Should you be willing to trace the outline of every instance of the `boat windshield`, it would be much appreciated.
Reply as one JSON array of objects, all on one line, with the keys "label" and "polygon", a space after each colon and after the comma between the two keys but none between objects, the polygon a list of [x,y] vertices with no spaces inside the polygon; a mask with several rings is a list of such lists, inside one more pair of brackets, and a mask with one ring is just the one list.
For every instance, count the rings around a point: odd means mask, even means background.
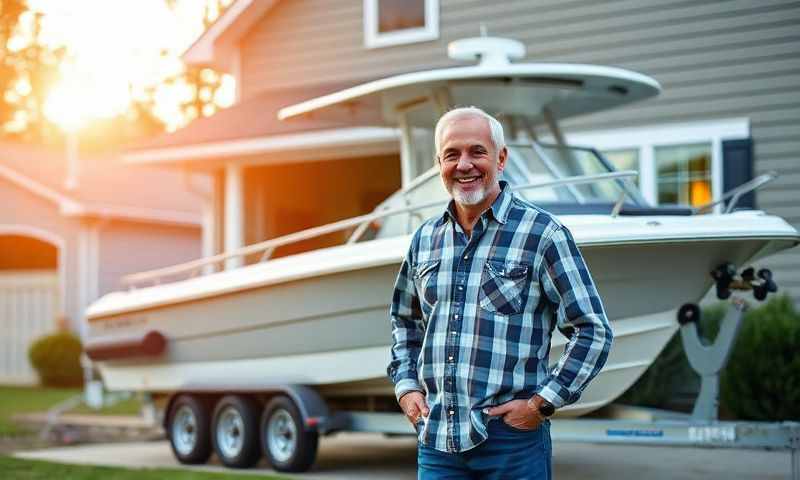
[{"label": "boat windshield", "polygon": [[596,149],[580,147],[557,145],[533,142],[524,144],[518,143],[508,144],[509,158],[502,177],[513,187],[524,187],[518,190],[518,194],[535,204],[558,213],[608,213],[611,206],[624,196],[624,205],[648,206],[631,177],[607,179],[598,179],[592,182],[561,185],[541,188],[524,188],[525,185],[542,184],[572,177],[590,176],[615,172],[613,166]]},{"label": "boat windshield", "polygon": [[[551,145],[534,142],[526,144],[516,143],[508,145],[509,155],[502,177],[523,198],[538,206],[555,214],[610,214],[618,202],[622,199],[621,208],[649,207],[631,177],[597,178],[591,177],[616,172],[612,165],[596,150],[589,148]],[[410,211],[386,217],[380,221],[380,232],[375,232],[377,237],[388,237],[404,233],[410,233],[426,219],[441,213],[449,197],[442,184],[438,174],[438,167],[433,167],[414,180],[409,187],[386,200],[378,209],[392,210],[418,206]],[[541,185],[560,181],[561,185]],[[361,239],[375,238],[371,234]],[[584,177],[580,182],[574,177]]]}]

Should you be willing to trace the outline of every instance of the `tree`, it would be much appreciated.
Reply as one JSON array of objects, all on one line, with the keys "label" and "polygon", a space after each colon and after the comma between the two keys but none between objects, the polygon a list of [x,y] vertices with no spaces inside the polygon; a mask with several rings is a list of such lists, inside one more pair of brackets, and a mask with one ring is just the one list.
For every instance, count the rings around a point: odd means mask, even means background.
[{"label": "tree", "polygon": [[42,15],[29,11],[25,0],[3,0],[0,4],[0,132],[3,136],[32,141],[45,141],[55,134],[55,127],[44,117],[43,109],[46,93],[57,77],[59,63],[63,60],[65,52],[63,48],[51,49],[44,46],[40,40]]},{"label": "tree", "polygon": [[[0,5],[0,140],[15,140],[59,147],[66,141],[64,131],[44,114],[46,101],[56,83],[60,81],[60,66],[71,57],[66,47],[52,47],[44,43],[41,33],[43,14],[30,8],[26,0],[1,0]],[[166,124],[160,117],[159,100],[156,94],[159,88],[170,85],[180,87],[168,93],[173,98],[181,98],[181,120],[170,119],[170,127],[181,127],[196,117],[211,115],[218,108],[217,97],[225,76],[211,69],[187,66],[178,74],[152,86],[130,85],[131,103],[127,111],[113,118],[92,119],[80,129],[80,142],[81,150],[98,150],[133,143],[137,138],[164,132]],[[204,27],[208,27],[233,0],[205,0],[198,7],[204,8]],[[163,50],[162,60],[173,61],[175,53]],[[178,0],[164,0],[174,11]]]},{"label": "tree", "polygon": [[[210,116],[217,110],[218,105],[215,99],[222,85],[223,77],[221,73],[209,68],[187,65],[182,72],[166,80],[168,84],[177,85],[182,84],[188,87],[190,94],[181,105],[186,123],[200,116]],[[231,3],[231,0],[206,0],[203,19],[204,25],[206,31]],[[170,8],[174,8],[177,0],[165,0]]]}]

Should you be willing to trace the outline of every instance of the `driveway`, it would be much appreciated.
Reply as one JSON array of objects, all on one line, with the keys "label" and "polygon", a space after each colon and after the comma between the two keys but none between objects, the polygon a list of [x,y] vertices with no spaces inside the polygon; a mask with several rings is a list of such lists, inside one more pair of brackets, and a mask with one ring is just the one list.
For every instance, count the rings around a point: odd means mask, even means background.
[{"label": "driveway", "polygon": [[[789,478],[791,471],[791,455],[786,451],[715,450],[688,448],[583,444],[561,442],[554,444],[554,478],[561,480],[575,479],[614,480],[633,478],[646,478],[650,480],[684,479],[723,480],[756,479],[767,480]],[[286,476],[290,478],[315,479],[416,479],[416,444],[413,438],[386,438],[378,434],[355,433],[342,433],[321,439],[318,459],[313,470],[303,475]],[[187,468],[210,471],[226,471],[217,464],[198,467],[182,467],[176,462],[166,441],[75,446],[17,453],[16,457],[66,463],[135,467]],[[258,474],[275,473],[262,462],[257,468],[238,472]]]}]

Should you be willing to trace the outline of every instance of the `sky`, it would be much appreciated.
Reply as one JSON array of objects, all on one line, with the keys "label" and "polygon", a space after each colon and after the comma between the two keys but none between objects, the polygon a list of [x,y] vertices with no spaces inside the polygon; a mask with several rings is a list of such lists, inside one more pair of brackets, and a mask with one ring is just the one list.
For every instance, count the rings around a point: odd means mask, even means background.
[{"label": "sky", "polygon": [[[48,96],[45,105],[45,115],[66,130],[74,130],[94,118],[112,117],[126,110],[133,98],[143,94],[145,88],[181,71],[180,55],[202,32],[206,0],[174,0],[174,8],[170,8],[165,0],[27,0],[31,9],[43,13],[42,40],[50,46],[67,46],[69,58],[61,67],[61,79]],[[177,128],[184,120],[179,108],[181,100],[191,93],[185,86],[168,87],[162,86],[156,90],[156,115],[164,121],[170,130]],[[226,75],[223,89],[215,100],[222,106],[231,105],[234,97],[234,81]]]}]

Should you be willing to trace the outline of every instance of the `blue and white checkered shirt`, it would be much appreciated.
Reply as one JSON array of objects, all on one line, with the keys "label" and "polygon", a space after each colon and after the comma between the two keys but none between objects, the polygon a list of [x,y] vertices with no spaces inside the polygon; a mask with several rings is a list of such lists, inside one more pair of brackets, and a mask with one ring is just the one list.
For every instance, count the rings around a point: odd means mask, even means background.
[{"label": "blue and white checkered shirt", "polygon": [[[443,215],[427,220],[415,233],[397,279],[390,311],[393,337],[392,358],[387,371],[394,384],[397,398],[412,390],[424,391],[431,414],[419,430],[419,442],[444,452],[461,452],[476,446],[487,438],[488,417],[481,409],[516,399],[529,399],[535,392],[557,407],[577,401],[581,393],[605,363],[613,337],[602,304],[585,263],[569,231],[551,215],[519,198],[501,181],[502,190],[490,209],[482,214],[469,238],[457,222],[452,201]],[[549,370],[547,362],[554,326],[570,339],[555,369]]]}]

